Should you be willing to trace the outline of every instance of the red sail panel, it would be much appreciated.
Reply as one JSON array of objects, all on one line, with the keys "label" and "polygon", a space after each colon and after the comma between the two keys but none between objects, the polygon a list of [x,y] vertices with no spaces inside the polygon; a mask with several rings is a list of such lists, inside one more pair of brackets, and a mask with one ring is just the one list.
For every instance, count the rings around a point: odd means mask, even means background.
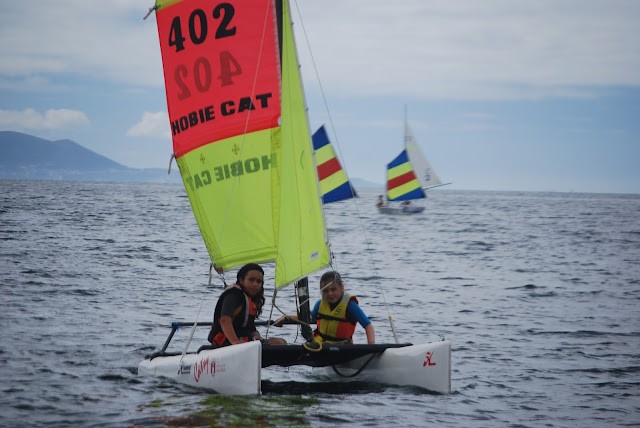
[{"label": "red sail panel", "polygon": [[418,179],[413,171],[410,171],[406,173],[394,178],[389,180],[387,184],[387,189],[389,189],[390,190],[405,184],[409,182]]},{"label": "red sail panel", "polygon": [[341,166],[337,158],[335,157],[317,166],[319,180],[322,180],[341,170]]},{"label": "red sail panel", "polygon": [[157,12],[158,30],[165,76],[167,102],[175,155],[179,157],[198,147],[233,136],[278,126],[281,108],[279,87],[281,78],[279,45],[274,23],[275,17],[274,1],[267,0],[229,0],[222,2],[201,1],[179,1],[160,8]]}]

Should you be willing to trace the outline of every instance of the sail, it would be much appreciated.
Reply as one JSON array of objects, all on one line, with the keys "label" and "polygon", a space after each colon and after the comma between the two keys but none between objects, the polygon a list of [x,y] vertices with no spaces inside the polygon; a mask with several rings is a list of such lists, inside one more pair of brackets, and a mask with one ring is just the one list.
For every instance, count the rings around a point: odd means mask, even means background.
[{"label": "sail", "polygon": [[387,200],[392,201],[400,201],[425,198],[426,196],[418,179],[413,169],[406,148],[391,162],[387,166]]},{"label": "sail", "polygon": [[329,203],[347,199],[358,196],[356,192],[349,180],[346,173],[342,167],[330,142],[324,126],[321,126],[312,136],[314,150],[323,203]]},{"label": "sail", "polygon": [[307,117],[287,0],[228,0],[224,2],[207,2],[200,0],[156,0],[156,12],[174,154],[199,228],[214,266],[226,270],[250,262],[276,262],[276,286],[281,287],[329,264],[329,253]]},{"label": "sail", "polygon": [[425,189],[442,185],[442,183],[435,171],[428,162],[416,140],[407,122],[405,124],[405,148],[414,171],[423,189]]}]

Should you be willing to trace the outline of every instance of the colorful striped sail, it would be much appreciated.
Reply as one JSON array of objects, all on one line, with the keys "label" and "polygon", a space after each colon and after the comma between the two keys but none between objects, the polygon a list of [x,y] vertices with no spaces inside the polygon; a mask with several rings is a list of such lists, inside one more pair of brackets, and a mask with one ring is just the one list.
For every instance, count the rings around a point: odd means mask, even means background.
[{"label": "colorful striped sail", "polygon": [[314,150],[323,203],[330,203],[356,197],[357,193],[351,184],[344,169],[342,167],[330,142],[324,126],[321,126],[312,136]]},{"label": "colorful striped sail", "polygon": [[194,213],[211,260],[216,268],[227,270],[249,262],[276,262],[276,287],[282,287],[328,265],[329,253],[321,199],[319,192],[288,1],[284,0],[228,0],[224,2],[207,2],[199,0],[156,0],[156,11],[174,153]]},{"label": "colorful striped sail", "polygon": [[425,198],[426,196],[418,179],[414,171],[406,150],[403,150],[394,160],[387,165],[387,200],[392,201],[401,201]]}]

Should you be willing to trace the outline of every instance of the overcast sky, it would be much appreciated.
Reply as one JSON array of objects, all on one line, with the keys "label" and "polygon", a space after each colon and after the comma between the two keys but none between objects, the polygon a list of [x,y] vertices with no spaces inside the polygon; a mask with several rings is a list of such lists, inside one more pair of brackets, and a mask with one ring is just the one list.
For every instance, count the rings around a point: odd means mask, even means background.
[{"label": "overcast sky", "polygon": [[[312,129],[324,123],[350,176],[383,183],[385,165],[401,150],[405,104],[412,129],[436,172],[455,189],[608,192],[640,192],[640,1],[632,0],[466,0],[444,1],[416,0],[292,0]],[[24,0],[0,3],[0,130],[20,131],[48,139],[69,139],[129,167],[167,167],[172,152],[155,15],[142,20],[153,1]]]}]

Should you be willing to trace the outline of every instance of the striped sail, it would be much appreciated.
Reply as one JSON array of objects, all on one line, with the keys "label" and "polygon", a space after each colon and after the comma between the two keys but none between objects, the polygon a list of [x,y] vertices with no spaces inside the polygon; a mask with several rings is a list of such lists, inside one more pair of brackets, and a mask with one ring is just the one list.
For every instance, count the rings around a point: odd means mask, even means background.
[{"label": "striped sail", "polygon": [[276,286],[282,287],[328,265],[329,255],[321,198],[319,193],[307,116],[288,4],[287,0],[228,0],[224,2],[208,2],[200,0],[156,0],[157,23],[164,70],[167,100],[174,152],[192,209],[212,262],[216,268],[227,270],[249,262],[276,262]]},{"label": "striped sail", "polygon": [[394,160],[387,165],[387,199],[390,201],[401,201],[425,198],[426,196],[418,179],[414,171],[406,150],[403,150]]},{"label": "striped sail", "polygon": [[356,197],[357,195],[348,178],[345,171],[342,167],[330,142],[324,126],[322,126],[314,133],[312,138],[319,180],[323,203],[328,203]]}]

